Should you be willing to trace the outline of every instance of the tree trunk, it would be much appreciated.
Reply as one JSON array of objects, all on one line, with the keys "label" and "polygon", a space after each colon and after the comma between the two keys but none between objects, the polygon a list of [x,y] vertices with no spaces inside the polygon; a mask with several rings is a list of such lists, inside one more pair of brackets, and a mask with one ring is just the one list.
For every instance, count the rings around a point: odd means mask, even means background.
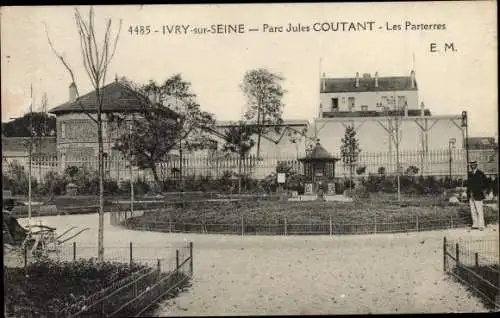
[{"label": "tree trunk", "polygon": [[352,192],[353,178],[353,170],[354,168],[352,164],[351,163],[350,170],[350,189]]},{"label": "tree trunk", "polygon": [[241,194],[242,182],[242,159],[243,155],[244,154],[240,153],[238,163],[238,194]]},{"label": "tree trunk", "polygon": [[261,103],[259,102],[257,110],[257,123],[258,131],[257,150],[257,161],[260,157],[260,148],[261,136],[262,132],[260,120],[261,116]]},{"label": "tree trunk", "polygon": [[[104,261],[104,228],[103,230],[104,222],[104,165],[103,135],[102,126],[102,121],[100,108],[97,115],[98,135],[98,159],[99,181],[99,205],[98,236],[98,261]],[[99,101],[99,94],[97,97]]]},{"label": "tree trunk", "polygon": [[156,166],[153,162],[153,164],[151,168],[155,182],[156,186],[160,189],[161,189],[160,181],[157,170]]}]

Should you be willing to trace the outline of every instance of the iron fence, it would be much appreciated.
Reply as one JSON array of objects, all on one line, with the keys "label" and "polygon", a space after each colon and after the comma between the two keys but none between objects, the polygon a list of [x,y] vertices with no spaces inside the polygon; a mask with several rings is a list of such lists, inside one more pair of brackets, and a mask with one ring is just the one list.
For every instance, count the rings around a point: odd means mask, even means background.
[{"label": "iron fence", "polygon": [[[340,222],[331,216],[328,223],[321,221],[313,221],[306,223],[289,223],[286,217],[278,219],[273,223],[257,222],[241,217],[240,223],[207,223],[202,220],[198,223],[188,222],[177,222],[173,220],[161,221],[146,216],[139,219],[130,218],[130,212],[122,211],[111,212],[112,225],[125,227],[129,229],[160,232],[179,233],[221,234],[242,235],[335,235],[360,234],[397,233],[414,232],[460,228],[470,226],[470,221],[468,217],[460,217],[454,216],[444,217],[437,215],[423,217],[415,216],[386,218],[382,219],[373,218],[373,222],[351,223]],[[486,223],[497,223],[496,216],[485,216]],[[141,215],[149,211],[140,211]]]},{"label": "iron fence", "polygon": [[499,241],[495,239],[487,240],[450,240],[444,237],[443,242],[443,265],[444,271],[462,283],[483,300],[487,306],[491,308],[500,309],[500,268]]},{"label": "iron fence", "polygon": [[[239,165],[239,157],[234,155],[186,154],[182,160],[175,158],[157,164],[157,170],[161,180],[178,180],[181,174],[184,179],[195,176],[219,178],[228,173],[237,174]],[[422,150],[400,150],[399,158],[401,173],[412,166],[419,169],[419,174],[425,175],[465,177],[466,173],[466,153],[464,149],[438,149],[427,152],[426,166],[421,166],[422,158]],[[71,166],[85,167],[92,171],[97,171],[98,163],[97,156],[92,156],[81,154],[67,155],[58,153],[32,155],[32,170],[33,178],[43,183],[48,172],[63,173],[65,168]],[[301,172],[303,168],[302,163],[298,161],[297,155],[285,154],[277,156],[266,156],[258,158],[253,155],[244,158],[241,164],[243,174],[256,179],[263,179],[275,170],[279,163],[285,163],[297,172]],[[361,152],[358,159],[357,167],[366,167],[366,173],[378,173],[379,167],[384,167],[386,174],[394,174],[398,169],[392,154],[385,152]],[[129,161],[119,155],[113,155],[105,158],[104,163],[106,178],[117,181],[130,179],[130,170]],[[477,160],[482,170],[489,174],[498,174],[498,152],[494,149],[470,149],[469,154],[470,160]],[[12,170],[17,164],[27,170],[29,159],[27,155],[19,156],[6,156],[2,155],[2,171]],[[150,170],[141,170],[136,167],[132,167],[132,174],[134,179],[140,177],[147,180],[153,180],[153,176]],[[349,176],[350,168],[340,163],[336,167],[336,176]],[[336,157],[341,158],[341,153],[331,153]]]},{"label": "iron fence", "polygon": [[[143,265],[126,277],[116,280],[109,278],[112,282],[109,286],[91,295],[81,296],[58,312],[46,313],[50,316],[79,317],[84,316],[118,317],[140,315],[153,307],[161,298],[175,294],[177,288],[185,286],[193,276],[193,242],[175,246],[151,246],[131,243],[126,246],[105,246],[104,261],[109,262],[134,265]],[[49,254],[49,259],[65,262],[77,262],[83,260],[95,259],[97,255],[97,247],[92,245],[73,244],[63,244],[56,253]],[[29,257],[26,251],[21,255],[11,255],[11,257],[21,258],[15,267],[24,267],[27,274],[28,265],[38,262],[38,258]],[[9,267],[4,264],[5,275],[9,274]],[[11,260],[10,266],[14,265]]]},{"label": "iron fence", "polygon": [[[191,241],[189,244],[176,248],[175,253],[166,258],[153,258],[152,254],[158,256],[158,252],[166,248],[147,246],[134,249],[132,242],[127,248],[114,249],[118,252],[109,259],[123,260],[128,258],[129,262],[140,262],[149,266],[132,274],[131,276],[116,282],[109,287],[92,295],[79,303],[70,305],[61,312],[64,316],[74,317],[89,316],[113,317],[136,316],[145,312],[153,306],[163,297],[174,293],[177,288],[186,284],[193,275],[193,245]],[[73,246],[73,259],[77,258],[74,244]],[[138,251],[139,256],[135,255]]]}]

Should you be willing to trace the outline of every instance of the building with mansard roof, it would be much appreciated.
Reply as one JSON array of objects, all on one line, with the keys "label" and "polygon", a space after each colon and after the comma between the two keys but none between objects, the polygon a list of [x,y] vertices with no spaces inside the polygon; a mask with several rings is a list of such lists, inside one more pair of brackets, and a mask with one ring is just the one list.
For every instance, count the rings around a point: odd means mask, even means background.
[{"label": "building with mansard roof", "polygon": [[[462,114],[432,115],[431,110],[426,108],[419,93],[419,87],[414,70],[407,75],[399,76],[382,76],[377,72],[373,75],[366,73],[361,76],[358,72],[354,77],[331,78],[323,74],[320,80],[318,113],[314,121],[314,136],[319,139],[326,150],[337,155],[339,153],[346,127],[351,126],[355,129],[362,152],[366,157],[369,153],[386,153],[388,157],[380,162],[380,166],[385,166],[387,172],[396,172],[398,163],[403,172],[409,165],[416,166],[425,173],[447,172],[447,168],[431,164],[431,151],[447,150],[452,139],[455,148],[461,149],[465,148],[465,128],[462,124]],[[372,162],[367,172],[376,172],[377,165]],[[464,158],[452,158],[457,162]]]}]

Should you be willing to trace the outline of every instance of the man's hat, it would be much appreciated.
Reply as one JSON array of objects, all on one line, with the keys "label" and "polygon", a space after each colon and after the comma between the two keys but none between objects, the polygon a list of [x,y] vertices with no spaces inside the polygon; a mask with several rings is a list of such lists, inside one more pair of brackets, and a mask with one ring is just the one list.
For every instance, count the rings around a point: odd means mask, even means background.
[{"label": "man's hat", "polygon": [[474,160],[475,161],[470,161],[469,164],[477,164],[478,162]]}]

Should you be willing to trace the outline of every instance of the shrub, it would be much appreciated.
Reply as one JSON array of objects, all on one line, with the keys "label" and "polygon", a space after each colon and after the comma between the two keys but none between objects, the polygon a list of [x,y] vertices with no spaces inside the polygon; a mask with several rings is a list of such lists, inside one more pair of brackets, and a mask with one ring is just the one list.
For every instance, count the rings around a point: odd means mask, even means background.
[{"label": "shrub", "polygon": [[64,177],[69,183],[73,183],[77,186],[79,194],[99,194],[99,177],[97,171],[90,171],[87,167],[67,166],[64,172]]},{"label": "shrub", "polygon": [[141,195],[147,194],[150,190],[151,188],[148,182],[143,178],[139,177],[134,183],[134,194]]},{"label": "shrub", "polygon": [[358,167],[356,170],[356,174],[359,175],[361,175],[365,173],[366,172],[366,168],[368,167],[365,166],[361,166],[363,167]]},{"label": "shrub", "polygon": [[[13,195],[28,195],[28,174],[24,167],[16,161],[9,163],[6,175],[3,175],[2,181],[6,181]],[[34,191],[37,187],[38,183],[36,179],[32,177],[31,180],[31,186]],[[5,187],[5,185],[2,186]]]},{"label": "shrub", "polygon": [[52,199],[56,195],[64,195],[65,193],[66,185],[68,184],[68,180],[54,171],[50,171],[45,175],[44,182],[40,188],[40,194],[45,195],[49,195]]},{"label": "shrub", "polygon": [[244,175],[242,178],[242,187],[243,191],[248,192],[253,192],[257,191],[259,187],[259,183],[256,179],[252,178],[248,175]]},{"label": "shrub", "polygon": [[232,182],[233,177],[233,173],[230,171],[224,171],[223,175],[217,179],[216,180],[216,186],[219,191],[226,192],[230,192],[233,187],[234,189],[233,180]]},{"label": "shrub", "polygon": [[27,268],[29,280],[25,275],[25,268],[3,268],[8,272],[4,275],[5,283],[5,302],[6,311],[9,316],[24,316],[28,317],[57,316],[61,310],[94,293],[111,285],[112,283],[127,277],[132,273],[145,268],[145,265],[131,264],[125,264],[105,262],[100,263],[93,260],[83,260],[72,262],[59,262],[47,260],[31,263]]},{"label": "shrub", "polygon": [[6,175],[5,175],[2,170],[2,188],[4,189],[8,189],[10,190],[12,186],[11,183],[11,179]]},{"label": "shrub", "polygon": [[335,181],[335,194],[343,194],[345,190],[344,182],[341,182],[337,181],[336,183]]},{"label": "shrub", "polygon": [[344,189],[349,189],[351,190],[355,188],[356,184],[356,182],[355,181],[348,178],[343,180],[343,185]]},{"label": "shrub", "polygon": [[417,175],[419,171],[419,168],[415,166],[411,165],[413,166],[409,166],[406,170],[406,175],[411,176]]},{"label": "shrub", "polygon": [[118,194],[120,191],[118,184],[118,182],[113,180],[104,180],[103,184],[104,188],[104,193],[107,194]]},{"label": "shrub", "polygon": [[384,167],[379,167],[377,171],[378,175],[381,176],[385,176],[386,174],[386,168]]}]

